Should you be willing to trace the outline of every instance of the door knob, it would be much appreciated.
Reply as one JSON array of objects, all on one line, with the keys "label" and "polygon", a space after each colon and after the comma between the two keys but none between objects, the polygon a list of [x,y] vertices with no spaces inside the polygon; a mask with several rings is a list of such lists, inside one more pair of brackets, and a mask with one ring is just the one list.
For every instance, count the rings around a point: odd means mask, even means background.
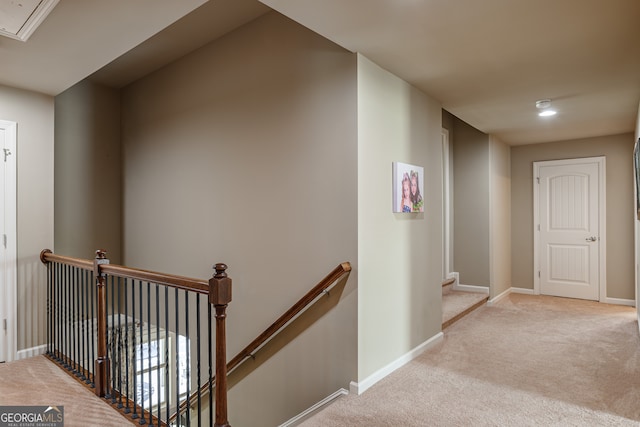
[{"label": "door knob", "polygon": [[588,238],[587,236],[586,241],[590,242],[594,242],[597,241],[597,237],[593,236],[589,237]]}]

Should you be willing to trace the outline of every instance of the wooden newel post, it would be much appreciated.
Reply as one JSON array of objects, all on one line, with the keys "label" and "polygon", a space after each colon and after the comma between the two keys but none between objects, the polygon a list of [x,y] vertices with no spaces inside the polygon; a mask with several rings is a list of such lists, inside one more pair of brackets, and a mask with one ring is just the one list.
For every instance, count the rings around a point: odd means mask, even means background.
[{"label": "wooden newel post", "polygon": [[215,427],[231,427],[228,421],[227,408],[227,391],[226,332],[225,328],[226,310],[228,304],[232,298],[232,281],[226,274],[227,265],[219,263],[215,265],[215,274],[209,281],[209,303],[215,306],[216,329],[216,372],[215,376],[216,380],[215,401]]},{"label": "wooden newel post", "polygon": [[95,362],[95,370],[94,374],[95,392],[97,396],[103,397],[108,394],[109,380],[109,360],[107,354],[107,324],[106,293],[106,280],[105,275],[101,270],[101,265],[109,264],[109,260],[106,257],[106,251],[97,249],[94,261],[94,275],[96,279],[97,295],[97,358]]}]

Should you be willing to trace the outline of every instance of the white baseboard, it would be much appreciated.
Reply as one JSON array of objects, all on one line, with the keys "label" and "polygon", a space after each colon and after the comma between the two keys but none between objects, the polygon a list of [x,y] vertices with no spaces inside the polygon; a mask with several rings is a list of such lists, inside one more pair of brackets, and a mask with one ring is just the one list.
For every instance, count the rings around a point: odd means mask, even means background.
[{"label": "white baseboard", "polygon": [[339,397],[349,394],[349,391],[343,388],[341,388],[335,392],[325,398],[294,417],[283,423],[278,427],[292,427],[297,425],[323,408]]},{"label": "white baseboard", "polygon": [[521,288],[511,287],[488,301],[487,304],[488,306],[492,306],[502,299],[507,296],[511,293],[514,293],[531,295],[535,294],[533,289]]},{"label": "white baseboard", "polygon": [[453,286],[453,290],[458,291],[473,292],[489,294],[489,287],[473,285],[459,284],[456,280],[456,282]]},{"label": "white baseboard", "polygon": [[605,298],[603,302],[609,304],[621,305],[634,307],[637,305],[636,304],[635,300],[629,299],[608,298]]},{"label": "white baseboard", "polygon": [[457,272],[452,272],[447,275],[447,279],[454,279],[454,283],[453,284],[454,286],[458,284],[459,282],[459,273]]},{"label": "white baseboard", "polygon": [[383,367],[362,381],[358,382],[351,382],[350,387],[350,392],[357,395],[363,394],[366,390],[385,377],[417,357],[425,351],[432,347],[443,339],[444,335],[441,331],[439,333],[430,338],[426,341],[404,355],[387,365]]},{"label": "white baseboard", "polygon": [[513,293],[524,294],[529,295],[533,295],[535,294],[534,289],[525,288],[511,287],[510,290]]},{"label": "white baseboard", "polygon": [[17,354],[16,360],[24,359],[35,356],[45,354],[46,352],[47,346],[46,344],[44,345],[38,346],[18,351]]}]

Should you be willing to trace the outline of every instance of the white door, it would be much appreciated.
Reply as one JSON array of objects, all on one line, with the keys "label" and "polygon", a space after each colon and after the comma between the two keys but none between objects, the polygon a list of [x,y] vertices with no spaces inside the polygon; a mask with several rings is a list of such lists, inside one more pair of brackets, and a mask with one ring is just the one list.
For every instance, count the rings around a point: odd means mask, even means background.
[{"label": "white door", "polygon": [[0,209],[0,362],[13,360],[16,352],[16,310],[17,302],[16,283],[17,279],[16,212],[16,123],[0,120],[0,200],[1,204]]},{"label": "white door", "polygon": [[602,182],[604,177],[604,158],[591,158],[544,162],[537,162],[534,167],[538,192],[538,240],[539,294],[594,300],[600,300],[600,293],[602,274],[604,268],[602,251],[605,247],[602,238],[604,234],[603,210],[604,186]]}]

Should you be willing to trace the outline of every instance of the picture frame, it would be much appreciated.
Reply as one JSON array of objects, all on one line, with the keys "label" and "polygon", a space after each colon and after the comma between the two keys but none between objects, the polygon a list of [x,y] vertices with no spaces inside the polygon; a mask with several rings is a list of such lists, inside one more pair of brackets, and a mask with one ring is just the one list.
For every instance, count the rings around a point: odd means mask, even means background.
[{"label": "picture frame", "polygon": [[424,197],[422,194],[424,187],[424,168],[420,166],[401,162],[392,162],[392,212],[397,213],[413,213],[424,212]]}]

